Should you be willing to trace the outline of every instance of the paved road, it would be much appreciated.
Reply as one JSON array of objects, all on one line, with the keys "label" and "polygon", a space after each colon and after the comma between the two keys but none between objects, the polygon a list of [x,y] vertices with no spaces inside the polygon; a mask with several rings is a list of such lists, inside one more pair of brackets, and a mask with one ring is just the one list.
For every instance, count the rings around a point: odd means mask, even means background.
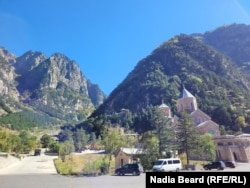
[{"label": "paved road", "polygon": [[[146,178],[144,173],[139,176],[132,176],[130,175],[124,176],[106,175],[94,177],[80,177],[62,176],[57,174],[54,166],[53,159],[56,156],[50,156],[43,155],[39,156],[30,156],[25,158],[20,161],[9,166],[5,168],[0,169],[0,187],[3,188],[102,188],[141,188],[146,188]],[[224,171],[250,171],[250,164],[242,163],[237,166],[237,168],[233,169],[228,168]]]},{"label": "paved road", "polygon": [[57,172],[54,165],[53,159],[57,157],[58,156],[50,156],[42,154],[43,155],[37,156],[29,156],[21,159],[21,161],[18,161],[4,168],[0,169],[0,175],[3,174],[5,175],[10,174],[52,174],[56,174]]},{"label": "paved road", "polygon": [[145,173],[140,176],[115,176],[107,175],[95,177],[67,177],[59,175],[37,174],[34,175],[30,174],[24,175],[0,175],[0,187],[3,188],[118,188],[116,187],[123,188],[145,188]]},{"label": "paved road", "polygon": [[40,156],[30,156],[23,159],[7,167],[0,169],[0,188],[101,188],[118,188],[145,188],[145,173],[141,174],[141,176],[124,176],[106,175],[94,177],[78,177],[64,176],[57,174],[56,170],[54,166],[53,160],[56,156],[47,156],[43,154]]},{"label": "paved road", "polygon": [[246,172],[250,172],[250,163],[237,163],[236,166],[237,164],[236,168],[226,168],[225,171],[235,171]]},{"label": "paved road", "polygon": [[[232,172],[250,172],[250,163],[236,163],[236,168],[226,168],[220,172],[229,172],[227,171]],[[219,171],[215,169],[214,169],[212,170],[200,170],[206,172],[212,171],[210,172]]]}]

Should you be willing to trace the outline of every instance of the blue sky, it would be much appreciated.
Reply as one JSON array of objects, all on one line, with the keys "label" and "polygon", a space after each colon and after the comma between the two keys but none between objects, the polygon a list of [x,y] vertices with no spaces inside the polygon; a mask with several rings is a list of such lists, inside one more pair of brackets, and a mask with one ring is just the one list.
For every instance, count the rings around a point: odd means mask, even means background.
[{"label": "blue sky", "polygon": [[94,84],[98,84],[101,90],[108,95],[111,91],[117,87],[134,68],[139,61],[147,56],[162,43],[177,35],[181,34],[202,33],[213,30],[226,24],[239,23],[250,24],[250,0],[0,0],[0,46],[4,47],[11,52],[18,56],[22,55],[29,50],[42,52],[48,57],[57,52],[64,54],[72,60],[76,61],[84,75]]}]

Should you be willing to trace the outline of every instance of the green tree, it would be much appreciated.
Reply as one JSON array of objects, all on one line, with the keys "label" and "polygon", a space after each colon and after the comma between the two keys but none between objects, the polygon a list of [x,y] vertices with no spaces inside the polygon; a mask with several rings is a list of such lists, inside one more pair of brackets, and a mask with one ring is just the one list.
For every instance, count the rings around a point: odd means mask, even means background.
[{"label": "green tree", "polygon": [[164,111],[158,107],[155,107],[151,117],[151,123],[155,128],[155,130],[154,131],[158,139],[159,145],[159,156],[162,157],[167,157],[166,155],[171,152],[174,148],[174,129],[172,125],[171,119],[167,117]]},{"label": "green tree", "polygon": [[59,140],[60,142],[69,141],[69,140],[73,141],[73,131],[70,129],[67,128],[63,130],[58,134]]},{"label": "green tree", "polygon": [[59,148],[59,156],[62,160],[64,163],[66,156],[75,151],[75,149],[74,145],[73,140],[68,140],[62,143],[60,143]]},{"label": "green tree", "polygon": [[241,115],[242,116],[237,116],[239,117],[235,118],[232,128],[232,129],[236,131],[240,131],[245,127],[246,127],[245,117]]},{"label": "green tree", "polygon": [[202,155],[205,160],[214,161],[216,158],[215,147],[216,147],[211,134],[207,133],[204,133],[206,134],[200,136],[199,145],[200,147],[199,151],[201,157]]},{"label": "green tree", "polygon": [[90,136],[87,134],[86,133],[84,129],[80,128],[79,130],[78,128],[74,134],[74,144],[77,151],[79,151],[83,149],[87,144]]},{"label": "green tree", "polygon": [[49,135],[48,134],[44,134],[40,139],[40,143],[41,143],[43,148],[49,148],[52,143],[54,142],[53,138]]},{"label": "green tree", "polygon": [[49,148],[51,152],[59,153],[60,145],[60,143],[54,142],[50,144]]},{"label": "green tree", "polygon": [[18,153],[25,153],[29,152],[35,148],[36,146],[36,139],[37,139],[36,137],[31,135],[26,131],[21,131],[19,134],[20,142],[17,144],[19,144],[17,148],[16,149]]},{"label": "green tree", "polygon": [[7,142],[9,137],[9,132],[8,134],[6,130],[1,130],[0,133],[0,151],[6,152],[8,149],[7,143],[9,142]]},{"label": "green tree", "polygon": [[118,128],[114,128],[106,127],[106,129],[103,129],[103,131],[101,135],[102,139],[102,143],[104,146],[105,151],[108,155],[109,156],[108,169],[108,171],[110,167],[110,163],[112,159],[112,156],[115,152],[118,149],[122,146],[123,146],[124,141],[124,137],[122,137],[120,133],[120,129]]},{"label": "green tree", "polygon": [[142,144],[143,148],[143,155],[141,155],[140,160],[145,170],[151,170],[154,162],[159,158],[159,149],[158,138],[150,131],[143,133],[142,137],[141,138],[140,143]]},{"label": "green tree", "polygon": [[93,132],[91,132],[90,135],[89,140],[89,144],[93,147],[91,148],[96,148],[97,146],[96,147],[97,143],[97,138],[95,133]]},{"label": "green tree", "polygon": [[184,152],[186,153],[187,161],[187,165],[189,165],[189,162],[190,152],[198,148],[199,138],[199,134],[196,130],[196,127],[191,117],[188,113],[184,112],[182,112],[180,117],[178,121],[179,121],[177,125],[175,130],[176,132],[176,137],[179,149]]},{"label": "green tree", "polygon": [[9,131],[7,130],[9,129],[1,128],[0,129],[0,153],[1,151],[4,152],[15,152],[19,145],[20,139],[18,135],[14,134]]}]

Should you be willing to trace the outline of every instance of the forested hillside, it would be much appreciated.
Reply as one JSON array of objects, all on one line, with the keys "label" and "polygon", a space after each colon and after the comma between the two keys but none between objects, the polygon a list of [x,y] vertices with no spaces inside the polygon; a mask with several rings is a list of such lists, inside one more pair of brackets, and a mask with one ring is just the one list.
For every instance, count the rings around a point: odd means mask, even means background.
[{"label": "forested hillside", "polygon": [[[137,119],[145,110],[148,106],[153,105],[153,106],[160,105],[163,101],[170,106],[174,114],[176,113],[176,101],[182,89],[183,85],[197,98],[199,108],[210,116],[216,122],[228,131],[248,131],[250,123],[250,116],[249,112],[250,108],[249,81],[248,76],[245,71],[241,69],[233,59],[212,47],[212,46],[205,43],[196,36],[182,34],[172,38],[168,41],[164,42],[149,55],[140,61],[134,69],[128,75],[121,84],[117,86],[103,104],[94,112],[89,120],[91,127],[97,130],[101,130],[103,126],[101,124],[100,119],[107,123],[107,119],[117,123],[121,121],[124,127],[128,127],[137,131],[143,131],[146,123],[139,125]],[[124,108],[130,113],[131,119],[124,122],[115,114],[122,112]],[[97,121],[98,125],[94,125]]]}]

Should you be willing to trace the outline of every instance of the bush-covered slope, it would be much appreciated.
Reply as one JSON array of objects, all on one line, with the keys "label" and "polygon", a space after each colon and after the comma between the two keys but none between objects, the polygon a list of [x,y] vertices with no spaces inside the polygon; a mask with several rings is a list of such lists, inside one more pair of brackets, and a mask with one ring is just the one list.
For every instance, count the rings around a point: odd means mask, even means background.
[{"label": "bush-covered slope", "polygon": [[240,115],[246,114],[250,107],[249,82],[243,72],[241,72],[231,59],[207,45],[193,37],[184,34],[175,37],[159,46],[148,56],[140,61],[134,69],[124,80],[111,94],[108,98],[91,116],[96,117],[102,114],[111,114],[115,112],[119,112],[123,109],[127,109],[134,113],[140,112],[141,110],[149,105],[160,105],[162,101],[169,105],[174,113],[176,112],[175,107],[175,102],[180,93],[183,85],[197,98],[199,108],[208,114],[218,123],[232,128],[234,119]]}]

